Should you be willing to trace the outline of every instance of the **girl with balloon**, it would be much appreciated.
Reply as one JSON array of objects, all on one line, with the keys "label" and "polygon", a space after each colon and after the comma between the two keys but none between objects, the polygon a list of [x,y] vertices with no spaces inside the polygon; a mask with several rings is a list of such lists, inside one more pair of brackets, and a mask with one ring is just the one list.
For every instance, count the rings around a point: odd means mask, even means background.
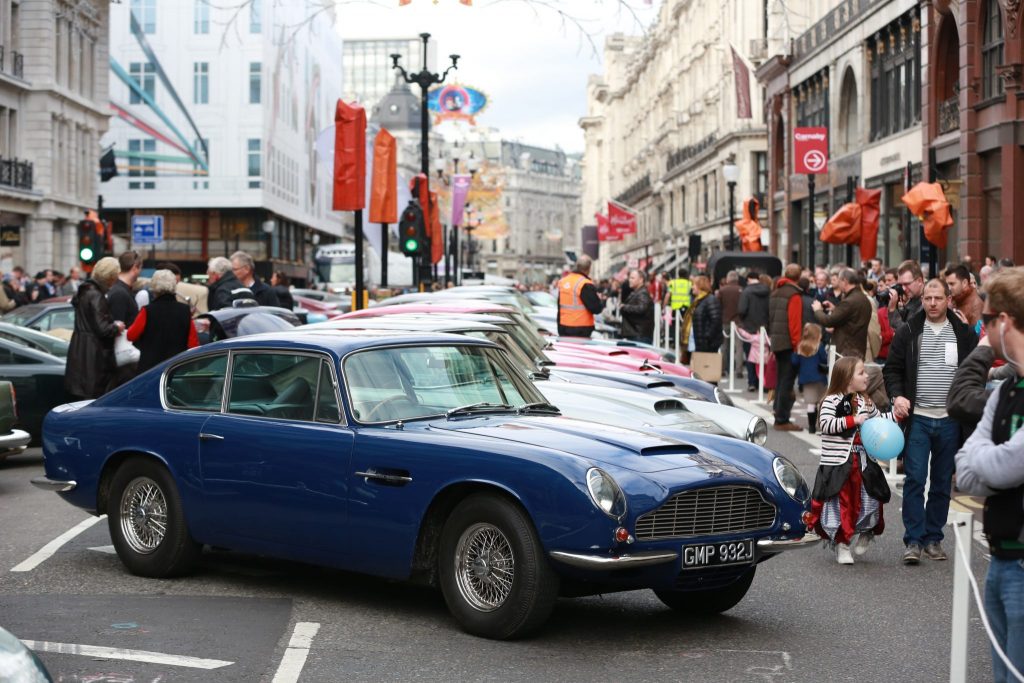
[{"label": "girl with balloon", "polygon": [[820,461],[813,488],[808,524],[835,549],[837,563],[845,565],[854,563],[854,555],[864,555],[873,539],[884,531],[883,505],[889,501],[891,493],[882,470],[874,459],[888,459],[902,452],[902,435],[891,412],[881,413],[867,395],[868,377],[862,359],[844,356],[836,362],[826,394],[819,407],[818,424],[822,442]]}]

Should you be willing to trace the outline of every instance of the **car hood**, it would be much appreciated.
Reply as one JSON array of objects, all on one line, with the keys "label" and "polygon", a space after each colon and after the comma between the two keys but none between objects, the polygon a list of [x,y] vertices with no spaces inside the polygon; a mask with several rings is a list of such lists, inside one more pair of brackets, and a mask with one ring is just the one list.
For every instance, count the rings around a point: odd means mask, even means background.
[{"label": "car hood", "polygon": [[711,454],[682,439],[660,434],[652,430],[627,428],[567,417],[509,416],[460,419],[431,424],[433,428],[498,439],[571,453],[591,460],[646,474],[676,469],[695,467],[712,468],[740,476],[747,476],[743,471],[719,457]]}]

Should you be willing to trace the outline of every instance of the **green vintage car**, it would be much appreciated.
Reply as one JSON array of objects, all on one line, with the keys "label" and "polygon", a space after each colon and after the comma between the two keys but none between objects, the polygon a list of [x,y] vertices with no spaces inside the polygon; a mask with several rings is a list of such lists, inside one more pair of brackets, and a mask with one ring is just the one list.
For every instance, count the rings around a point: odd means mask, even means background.
[{"label": "green vintage car", "polygon": [[8,456],[25,450],[31,439],[30,433],[17,429],[13,429],[18,420],[14,385],[8,381],[0,381],[0,461]]}]

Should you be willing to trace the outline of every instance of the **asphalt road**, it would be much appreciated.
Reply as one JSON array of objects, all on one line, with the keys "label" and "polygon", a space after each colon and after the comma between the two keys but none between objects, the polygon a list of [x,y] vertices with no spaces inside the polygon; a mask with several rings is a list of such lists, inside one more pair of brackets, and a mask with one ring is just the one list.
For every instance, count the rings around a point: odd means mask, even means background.
[{"label": "asphalt road", "polygon": [[[925,562],[917,567],[903,567],[899,561],[902,546],[898,496],[886,509],[887,531],[853,567],[837,566],[831,554],[819,548],[786,553],[761,565],[746,599],[725,615],[700,620],[680,618],[646,591],[560,601],[544,631],[528,640],[503,644],[464,635],[449,616],[439,592],[305,565],[209,550],[195,575],[177,580],[149,580],[128,575],[112,551],[105,519],[91,525],[28,571],[11,571],[88,516],[29,484],[29,478],[42,473],[42,455],[35,449],[0,464],[0,625],[32,644],[57,681],[100,683],[195,681],[366,681],[815,681],[948,681],[953,562]],[[989,651],[976,609],[972,609],[969,627],[969,681],[991,681]],[[808,442],[787,434],[771,432],[769,446],[787,455],[811,478],[817,461]],[[983,578],[988,563],[981,546],[974,544],[974,573]]]}]

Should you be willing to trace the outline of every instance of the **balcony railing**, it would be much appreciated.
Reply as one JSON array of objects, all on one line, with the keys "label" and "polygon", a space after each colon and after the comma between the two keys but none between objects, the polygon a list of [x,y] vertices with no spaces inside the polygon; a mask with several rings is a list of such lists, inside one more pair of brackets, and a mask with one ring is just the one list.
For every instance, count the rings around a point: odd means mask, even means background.
[{"label": "balcony railing", "polygon": [[0,157],[0,186],[4,186],[24,190],[32,190],[33,186],[33,166],[32,162],[26,161],[21,161],[15,158],[11,159]]},{"label": "balcony railing", "polygon": [[938,133],[941,135],[959,129],[959,114],[958,97],[954,96],[938,104]]},{"label": "balcony railing", "polygon": [[8,71],[8,64],[7,57],[10,56],[9,64],[10,68],[9,73],[18,78],[23,78],[24,74],[24,55],[16,51],[7,51],[5,46],[0,45],[0,72],[4,72]]}]

